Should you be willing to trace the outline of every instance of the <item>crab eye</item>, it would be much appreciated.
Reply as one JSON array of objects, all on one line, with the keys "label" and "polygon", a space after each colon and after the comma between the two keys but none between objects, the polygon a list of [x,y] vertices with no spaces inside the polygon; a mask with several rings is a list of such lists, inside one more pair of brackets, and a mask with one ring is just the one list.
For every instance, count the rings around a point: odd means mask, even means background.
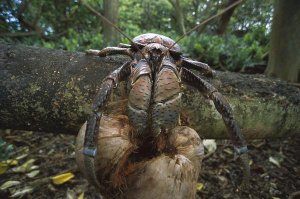
[{"label": "crab eye", "polygon": [[131,48],[135,50],[135,51],[139,51],[143,49],[145,46],[144,44],[138,43],[133,43],[132,45],[131,43]]},{"label": "crab eye", "polygon": [[132,63],[131,66],[132,70],[133,69],[135,68],[137,64],[136,63]]},{"label": "crab eye", "polygon": [[171,56],[176,60],[182,59],[181,58],[182,53],[181,52],[177,52],[172,50],[169,50]]}]

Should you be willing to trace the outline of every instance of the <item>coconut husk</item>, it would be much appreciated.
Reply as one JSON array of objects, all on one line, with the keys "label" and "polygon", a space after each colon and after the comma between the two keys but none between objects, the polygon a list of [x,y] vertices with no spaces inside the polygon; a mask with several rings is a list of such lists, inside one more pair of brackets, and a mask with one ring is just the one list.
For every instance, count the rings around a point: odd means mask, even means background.
[{"label": "coconut husk", "polygon": [[[168,199],[195,198],[197,181],[201,166],[201,161],[204,154],[204,150],[202,142],[197,133],[192,129],[186,126],[177,126],[171,130],[162,134],[156,138],[150,138],[144,139],[134,136],[134,132],[131,128],[127,116],[119,112],[120,113],[103,114],[98,131],[98,138],[97,157],[95,157],[95,167],[97,178],[102,188],[100,191],[105,198],[113,198],[148,199],[152,198],[163,199]],[[76,142],[76,158],[80,171],[86,176],[91,171],[86,170],[82,153],[84,136],[86,127],[86,122],[80,130]]]}]

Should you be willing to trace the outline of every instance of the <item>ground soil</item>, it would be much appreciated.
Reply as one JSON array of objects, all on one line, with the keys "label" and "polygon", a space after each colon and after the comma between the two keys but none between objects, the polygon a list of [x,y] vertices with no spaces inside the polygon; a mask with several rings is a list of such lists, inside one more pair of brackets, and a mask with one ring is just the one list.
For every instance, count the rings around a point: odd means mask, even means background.
[{"label": "ground soil", "polygon": [[[241,173],[241,167],[238,161],[234,161],[230,144],[226,141],[218,141],[217,150],[203,160],[203,165],[201,173],[199,177],[199,187],[196,198],[265,198],[279,199],[289,198],[290,195],[294,194],[294,198],[300,198],[300,147],[299,145],[300,137],[271,140],[257,140],[249,142],[252,174],[248,188],[244,190],[238,189]],[[18,190],[23,190],[28,187],[32,188],[32,191],[23,195],[22,198],[51,198],[56,199],[60,198],[77,199],[80,194],[84,192],[84,198],[100,198],[93,187],[89,185],[77,169],[74,150],[75,146],[75,137],[68,135],[58,135],[24,131],[13,131],[8,130],[0,132],[0,137],[9,143],[15,146],[16,155],[20,156],[25,153],[27,156],[20,159],[17,166],[31,159],[35,160],[34,164],[40,172],[37,176],[30,178],[25,174],[30,172],[18,173],[13,172],[12,167],[3,174],[0,175],[0,186],[4,183],[10,180],[20,181],[21,184],[5,190],[0,190],[0,199],[8,198]],[[54,185],[49,177],[57,175],[66,172],[72,172],[76,176],[62,185]],[[274,162],[274,160],[278,162],[277,166]]]}]

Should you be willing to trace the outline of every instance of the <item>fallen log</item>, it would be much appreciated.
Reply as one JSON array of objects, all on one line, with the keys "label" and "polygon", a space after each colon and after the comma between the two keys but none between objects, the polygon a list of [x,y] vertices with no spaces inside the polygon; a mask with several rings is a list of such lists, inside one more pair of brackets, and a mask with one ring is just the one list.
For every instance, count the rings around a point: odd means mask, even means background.
[{"label": "fallen log", "polygon": [[[90,107],[92,98],[104,77],[111,71],[122,64],[128,58],[116,56],[103,58],[86,55],[80,52],[71,52],[18,45],[0,44],[0,128],[5,128],[63,133],[76,134],[90,112]],[[228,72],[217,72],[217,77],[209,81],[214,85],[225,95],[232,107],[237,120],[247,139],[264,138],[271,138],[296,135],[300,134],[300,89],[280,80],[266,78],[262,75],[245,75]],[[215,109],[213,104],[204,98],[194,89],[188,87],[184,89],[183,100],[183,113],[187,118],[188,124],[204,138],[227,138],[226,130],[221,117]]]}]

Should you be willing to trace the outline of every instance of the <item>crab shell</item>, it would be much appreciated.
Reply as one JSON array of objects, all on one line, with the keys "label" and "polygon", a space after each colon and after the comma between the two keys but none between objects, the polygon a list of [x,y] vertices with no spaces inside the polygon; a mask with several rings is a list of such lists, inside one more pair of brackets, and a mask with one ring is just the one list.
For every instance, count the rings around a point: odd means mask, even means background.
[{"label": "crab shell", "polygon": [[148,44],[155,43],[161,44],[162,45],[168,48],[170,48],[169,50],[177,54],[181,54],[181,50],[180,47],[175,41],[170,38],[163,35],[152,33],[145,33],[147,34],[142,34],[134,38],[133,37],[133,42],[138,45],[144,46]]}]

